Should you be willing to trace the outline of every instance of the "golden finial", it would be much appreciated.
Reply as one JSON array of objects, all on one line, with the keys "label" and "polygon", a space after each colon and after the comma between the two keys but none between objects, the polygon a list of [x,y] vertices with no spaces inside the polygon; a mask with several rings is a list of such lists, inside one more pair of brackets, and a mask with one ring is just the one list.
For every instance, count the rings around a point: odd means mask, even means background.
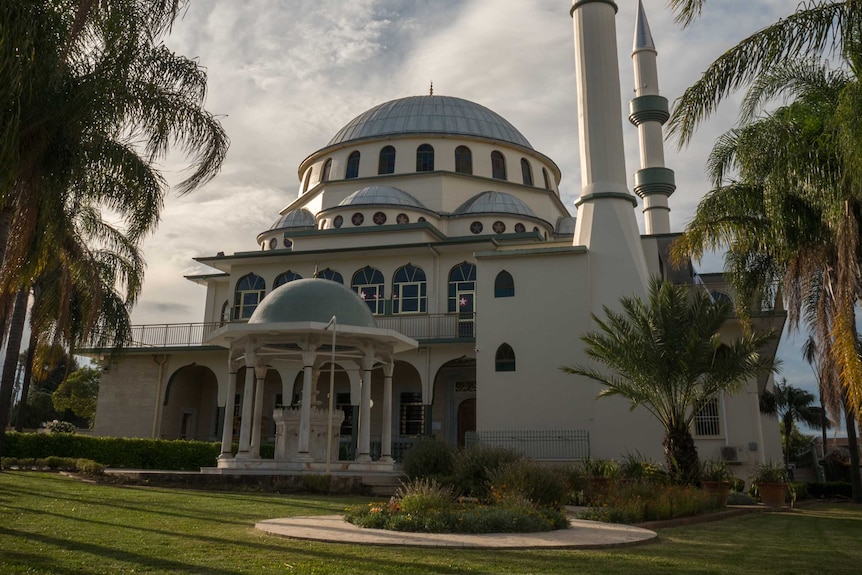
[{"label": "golden finial", "polygon": [[433,81],[431,81],[430,86],[430,93],[429,95],[433,96],[434,94],[434,90]]}]

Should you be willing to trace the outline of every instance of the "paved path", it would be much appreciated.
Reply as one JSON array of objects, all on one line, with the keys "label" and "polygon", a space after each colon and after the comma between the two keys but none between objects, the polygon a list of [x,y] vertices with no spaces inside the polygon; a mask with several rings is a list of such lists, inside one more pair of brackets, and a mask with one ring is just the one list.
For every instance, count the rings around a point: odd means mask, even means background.
[{"label": "paved path", "polygon": [[652,540],[657,536],[656,532],[641,528],[623,525],[580,520],[570,520],[571,525],[569,529],[538,533],[516,534],[508,533],[486,534],[436,534],[399,532],[357,527],[345,521],[338,515],[297,517],[266,520],[255,524],[256,528],[270,534],[289,538],[339,543],[394,546],[457,548],[483,548],[506,549],[535,548],[565,548],[586,549],[638,544]]}]

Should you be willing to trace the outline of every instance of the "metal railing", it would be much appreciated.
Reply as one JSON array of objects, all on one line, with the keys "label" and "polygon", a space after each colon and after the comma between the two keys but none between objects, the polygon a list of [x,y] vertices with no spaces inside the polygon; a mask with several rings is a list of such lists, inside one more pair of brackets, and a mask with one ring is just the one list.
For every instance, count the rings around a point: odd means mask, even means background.
[{"label": "metal railing", "polygon": [[[456,314],[427,314],[380,316],[375,318],[377,327],[394,330],[420,341],[437,340],[459,340],[470,341],[475,339],[475,326],[476,314],[454,313]],[[137,325],[131,327],[131,340],[126,347],[131,348],[152,348],[193,347],[206,345],[206,338],[223,324],[215,322],[203,323]],[[86,347],[92,349],[105,349],[113,347],[114,341],[109,337],[100,341],[97,335]]]},{"label": "metal railing", "polygon": [[588,459],[590,455],[589,432],[581,430],[538,430],[504,431],[489,430],[485,431],[466,432],[465,437],[465,443],[467,447],[478,444],[511,449],[519,452],[535,460],[579,460]]},{"label": "metal railing", "polygon": [[[396,439],[392,441],[391,457],[398,462],[402,462],[404,456],[416,443],[416,439]],[[351,437],[341,437],[339,441],[339,460],[350,461],[355,460],[355,452],[353,443]],[[381,441],[372,440],[370,445],[372,461],[380,460],[381,452]]]}]

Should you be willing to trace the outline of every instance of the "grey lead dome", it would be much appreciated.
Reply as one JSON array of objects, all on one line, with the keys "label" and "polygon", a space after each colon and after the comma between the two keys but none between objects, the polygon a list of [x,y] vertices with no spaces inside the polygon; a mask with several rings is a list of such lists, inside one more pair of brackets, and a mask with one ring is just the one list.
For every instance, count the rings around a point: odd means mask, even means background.
[{"label": "grey lead dome", "polygon": [[467,135],[508,142],[533,149],[528,140],[510,123],[498,114],[485,107],[470,101],[455,97],[427,95],[402,98],[379,105],[359,115],[341,129],[329,142],[329,146],[357,140],[386,136],[413,134],[448,134]]},{"label": "grey lead dome", "polygon": [[467,214],[500,213],[537,217],[532,209],[521,200],[513,195],[503,192],[487,191],[479,194],[471,198],[455,210],[454,214],[458,215]]},{"label": "grey lead dome", "polygon": [[408,193],[398,188],[382,185],[374,185],[357,190],[340,202],[339,206],[364,205],[398,205],[425,209],[421,202]]},{"label": "grey lead dome", "polygon": [[257,307],[249,320],[249,324],[308,322],[328,323],[333,315],[337,317],[337,324],[364,327],[376,327],[373,316],[367,305],[354,291],[339,283],[324,279],[302,279],[289,282],[275,289],[265,297]]}]

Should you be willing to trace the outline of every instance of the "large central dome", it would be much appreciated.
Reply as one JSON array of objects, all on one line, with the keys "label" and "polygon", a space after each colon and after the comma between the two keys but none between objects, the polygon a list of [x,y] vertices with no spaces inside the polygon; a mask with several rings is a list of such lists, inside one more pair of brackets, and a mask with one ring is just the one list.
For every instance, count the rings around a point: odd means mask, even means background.
[{"label": "large central dome", "polygon": [[356,140],[386,136],[416,134],[453,134],[475,136],[508,142],[533,149],[528,140],[511,124],[498,114],[485,107],[470,101],[454,97],[428,95],[402,98],[379,105],[359,115],[340,130],[327,145],[335,145]]}]

